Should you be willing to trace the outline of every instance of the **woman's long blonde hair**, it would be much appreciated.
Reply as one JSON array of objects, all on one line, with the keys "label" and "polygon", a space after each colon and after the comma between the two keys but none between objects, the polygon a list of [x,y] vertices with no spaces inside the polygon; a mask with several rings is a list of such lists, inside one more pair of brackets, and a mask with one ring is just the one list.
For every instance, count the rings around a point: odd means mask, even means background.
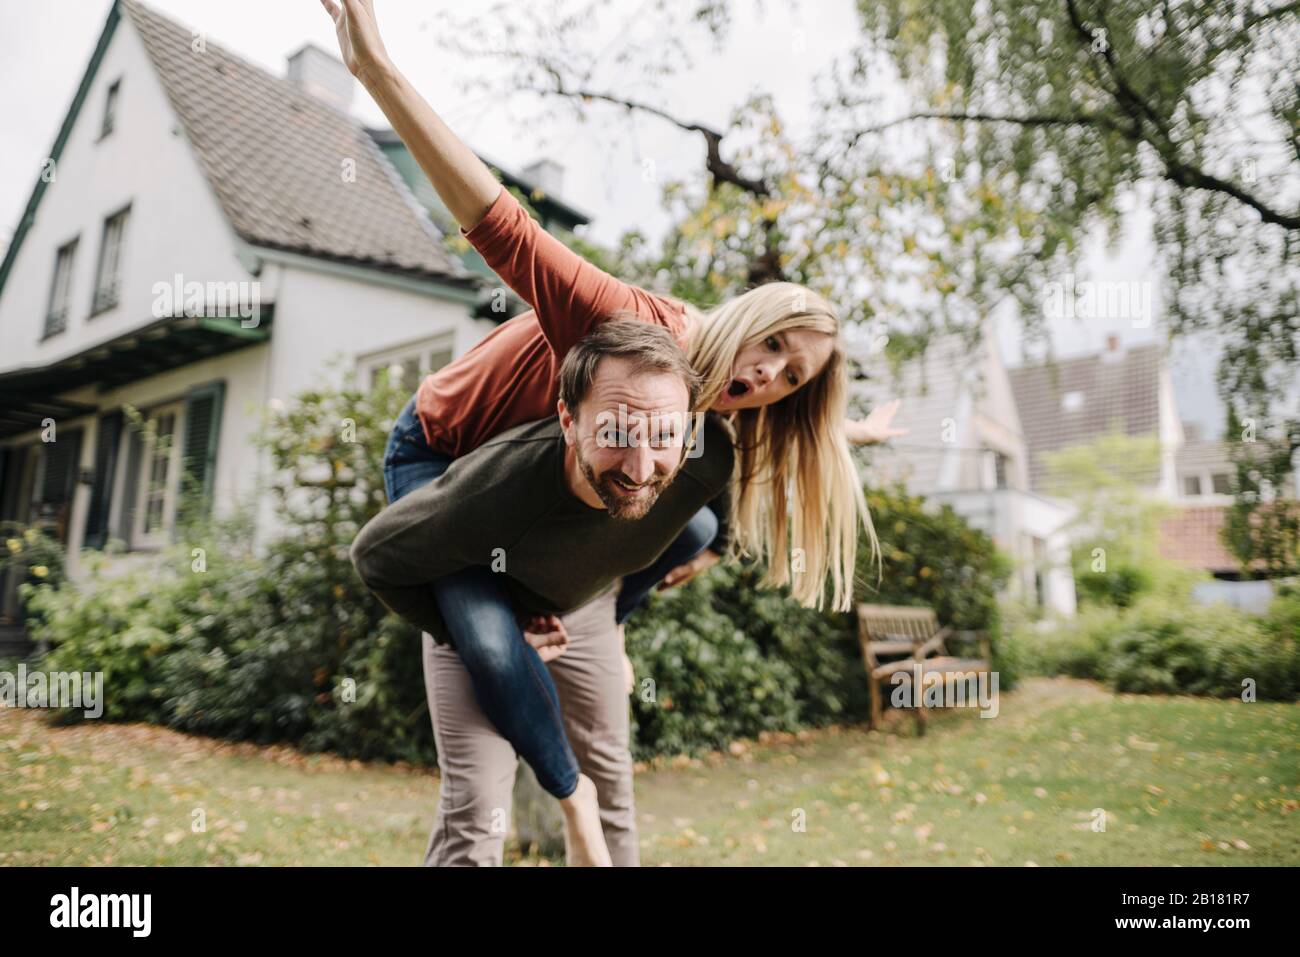
[{"label": "woman's long blonde hair", "polygon": [[793,596],[805,607],[825,608],[829,583],[830,607],[840,612],[851,609],[859,526],[865,526],[874,556],[879,560],[879,546],[844,429],[849,393],[846,360],[838,339],[839,320],[831,304],[816,292],[791,282],[771,282],[746,292],[705,312],[686,304],[694,325],[686,353],[703,381],[697,408],[707,411],[730,384],[736,357],[745,347],[782,331],[808,329],[835,336],[833,351],[822,371],[781,401],[758,408],[739,410],[735,419],[737,466],[732,489],[734,532],[732,550],[764,560],[767,569],[764,586],[789,585]]}]

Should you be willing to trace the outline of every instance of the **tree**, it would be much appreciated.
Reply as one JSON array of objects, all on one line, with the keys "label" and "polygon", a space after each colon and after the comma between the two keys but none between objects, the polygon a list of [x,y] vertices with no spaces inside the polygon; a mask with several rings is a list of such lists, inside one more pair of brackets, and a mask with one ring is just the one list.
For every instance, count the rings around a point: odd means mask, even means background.
[{"label": "tree", "polygon": [[1170,509],[1154,495],[1152,487],[1159,476],[1162,451],[1158,438],[1141,437],[1113,431],[1092,441],[1044,454],[1047,475],[1043,488],[1070,501],[1077,509],[1072,524],[1072,562],[1077,589],[1084,600],[1127,608],[1141,594],[1186,577],[1184,573],[1158,553],[1160,522]]},{"label": "tree", "polygon": [[[1261,420],[1294,381],[1300,355],[1300,90],[1294,66],[1300,59],[1300,3],[1256,0],[1193,0],[1177,4],[1144,0],[884,0],[858,3],[862,34],[849,56],[827,67],[815,135],[793,141],[762,90],[737,106],[727,128],[715,129],[675,113],[653,95],[631,95],[673,73],[701,68],[690,56],[692,36],[722,45],[736,17],[762,8],[745,0],[700,0],[684,5],[655,1],[639,10],[635,23],[607,37],[603,2],[492,10],[452,26],[447,44],[462,55],[491,58],[502,96],[533,95],[545,110],[567,109],[586,122],[609,112],[649,118],[701,148],[701,179],[661,184],[676,222],[661,251],[625,244],[616,261],[627,278],[656,280],[705,304],[746,285],[776,277],[805,282],[837,299],[849,320],[879,322],[891,345],[922,348],[937,331],[964,331],[974,339],[989,311],[1014,302],[1029,336],[1043,333],[1045,296],[1074,268],[1081,242],[1099,226],[1116,238],[1134,196],[1151,205],[1167,317],[1172,334],[1210,332],[1221,338],[1220,390],[1230,405]],[[911,107],[890,116],[886,100],[901,83]],[[813,55],[793,36],[790,58]]]},{"label": "tree", "polygon": [[1235,469],[1231,486],[1234,500],[1227,512],[1222,539],[1240,562],[1246,575],[1274,578],[1300,574],[1300,504],[1290,492],[1296,450],[1300,448],[1300,427],[1279,435],[1258,435],[1255,422],[1242,422],[1230,411],[1228,428],[1229,448]]}]

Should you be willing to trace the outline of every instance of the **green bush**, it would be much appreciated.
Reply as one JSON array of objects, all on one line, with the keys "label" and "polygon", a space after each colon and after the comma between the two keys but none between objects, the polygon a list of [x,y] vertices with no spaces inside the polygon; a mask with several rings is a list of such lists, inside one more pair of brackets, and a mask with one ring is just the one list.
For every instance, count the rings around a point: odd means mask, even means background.
[{"label": "green bush", "polygon": [[1075,580],[1079,603],[1083,606],[1097,605],[1124,608],[1131,607],[1141,595],[1151,591],[1154,584],[1152,576],[1145,566],[1133,563],[1123,562],[1105,572],[1095,572],[1081,563],[1077,563]]},{"label": "green bush", "polygon": [[[166,690],[163,684],[161,668],[168,654],[176,649],[186,624],[187,588],[198,584],[153,563],[114,577],[91,575],[84,586],[66,582],[60,587],[42,585],[28,591],[28,605],[35,616],[27,621],[35,639],[48,641],[52,648],[41,664],[44,669],[58,671],[102,671],[104,676],[104,718],[108,720],[131,720],[165,723]],[[77,721],[82,712],[69,710],[57,713],[60,721]]]},{"label": "green bush", "polygon": [[1061,674],[1104,681],[1116,691],[1138,693],[1191,694],[1221,697],[1240,697],[1244,680],[1252,680],[1259,700],[1294,700],[1300,693],[1300,648],[1287,624],[1297,612],[1286,603],[1276,603],[1268,618],[1258,618],[1221,604],[1205,607],[1162,596],[1143,597],[1130,609],[1098,607],[1085,609],[1073,620],[1050,624],[1042,630],[1026,624],[1007,638],[1030,672],[1052,675]]},{"label": "green bush", "polygon": [[998,594],[1010,575],[1010,563],[985,533],[972,527],[947,504],[932,509],[923,497],[910,495],[901,486],[868,494],[868,501],[881,547],[882,576],[878,582],[865,535],[859,545],[856,601],[888,604],[929,606],[935,610],[940,621],[959,630],[996,630],[998,623]]},{"label": "green bush", "polygon": [[26,525],[12,521],[0,522],[0,585],[4,584],[7,573],[19,573],[18,590],[21,610],[25,618],[35,620],[39,613],[30,605],[29,597],[34,589],[44,585],[56,587],[66,580],[66,548],[44,525]]},{"label": "green bush", "polygon": [[46,620],[33,623],[33,632],[52,644],[47,668],[104,671],[108,719],[148,721],[228,739],[295,743],[307,750],[329,749],[349,757],[433,761],[435,754],[424,698],[419,636],[414,629],[387,613],[356,577],[347,550],[358,528],[384,504],[380,463],[387,432],[405,396],[382,383],[369,394],[350,389],[309,391],[269,419],[262,437],[276,467],[275,490],[289,531],[255,556],[248,524],[241,521],[186,527],[179,543],[158,557],[128,556],[132,569],[115,577],[93,569],[85,585],[37,588],[32,605]]},{"label": "green bush", "polygon": [[[656,596],[628,621],[628,650],[640,680],[651,677],[662,696],[646,701],[634,695],[635,749],[639,757],[717,747],[737,737],[753,737],[765,730],[787,730],[864,719],[869,709],[869,691],[853,614],[823,613],[799,607],[784,590],[759,589],[760,567],[718,566],[684,587]],[[997,629],[997,593],[1008,573],[1008,565],[987,536],[971,527],[949,507],[927,512],[923,500],[897,489],[870,494],[870,503],[884,554],[884,580],[877,584],[865,540],[860,545],[857,601],[934,607],[941,622],[969,630]],[[995,638],[994,656],[1004,690],[1014,682],[1016,661],[1000,653]]]},{"label": "green bush", "polygon": [[[382,385],[374,393],[324,389],[307,392],[268,419],[261,441],[270,454],[284,534],[256,553],[248,521],[187,525],[174,547],[157,556],[126,555],[127,570],[111,576],[106,559],[87,554],[91,572],[85,584],[42,585],[33,591],[34,631],[53,647],[46,664],[55,670],[104,671],[107,718],[142,720],[227,739],[294,743],[306,750],[329,750],[351,757],[429,762],[436,758],[423,687],[419,635],[375,601],[354,573],[347,551],[360,526],[384,505],[380,457],[390,424],[406,397]],[[641,682],[631,704],[637,757],[719,748],[736,739],[866,717],[868,692],[853,615],[804,610],[783,590],[759,589],[756,567],[718,567],[683,588],[658,595],[628,623],[628,648]],[[884,584],[860,599],[935,606],[941,620],[966,629],[995,624],[995,592],[1006,570],[992,543],[948,509],[926,513],[919,498],[882,493],[872,496],[886,551]]]},{"label": "green bush", "polygon": [[692,584],[656,600],[649,614],[639,613],[628,621],[627,647],[638,678],[632,699],[633,751],[637,758],[721,748],[734,739],[755,737],[764,730],[787,730],[800,726],[797,677],[789,662],[764,655],[733,622],[714,609],[702,584]]},{"label": "green bush", "polygon": [[1041,675],[1064,675],[1101,680],[1110,639],[1121,621],[1120,611],[1112,607],[1101,606],[1081,609],[1075,618],[1057,621],[1024,622],[1008,634],[1003,642],[1025,673]]}]

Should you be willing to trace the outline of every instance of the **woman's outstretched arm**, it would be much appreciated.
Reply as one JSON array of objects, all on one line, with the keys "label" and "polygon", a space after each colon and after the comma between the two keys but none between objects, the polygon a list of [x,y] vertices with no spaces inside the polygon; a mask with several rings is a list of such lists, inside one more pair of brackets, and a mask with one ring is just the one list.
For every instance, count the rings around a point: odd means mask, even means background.
[{"label": "woman's outstretched arm", "polygon": [[320,0],[334,22],[341,53],[349,70],[367,89],[423,170],[448,209],[462,227],[468,232],[484,218],[502,188],[487,166],[452,132],[391,61],[380,37],[371,0]]}]

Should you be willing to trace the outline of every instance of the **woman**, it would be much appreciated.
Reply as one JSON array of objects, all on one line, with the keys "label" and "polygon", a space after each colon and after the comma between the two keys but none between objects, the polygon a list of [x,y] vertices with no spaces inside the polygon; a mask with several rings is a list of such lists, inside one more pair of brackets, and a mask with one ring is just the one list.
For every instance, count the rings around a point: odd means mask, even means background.
[{"label": "woman", "polygon": [[[729,417],[737,440],[738,473],[731,493],[701,512],[656,564],[623,580],[617,612],[619,625],[658,583],[666,587],[684,582],[730,552],[743,552],[767,561],[766,585],[789,585],[795,598],[809,606],[832,608],[849,608],[859,527],[875,540],[848,441],[878,441],[901,433],[888,427],[897,402],[875,411],[866,422],[846,422],[847,380],[834,309],[821,295],[791,283],[769,283],[706,312],[626,284],[601,271],[541,229],[479,159],[446,126],[389,60],[378,33],[371,0],[320,0],[334,21],[344,60],[387,116],[472,244],[490,265],[534,310],[503,323],[469,353],[426,379],[398,419],[385,456],[385,482],[390,502],[438,477],[454,459],[510,427],[554,415],[558,364],[572,344],[598,323],[623,314],[663,325],[675,334],[704,383],[699,406]],[[608,864],[593,783],[580,772],[558,719],[559,700],[544,662],[563,650],[563,631],[555,617],[527,622],[528,642],[496,575],[473,569],[429,583],[484,712],[535,771],[540,784],[561,801],[573,863]],[[532,697],[516,693],[521,686],[535,689]]]}]

